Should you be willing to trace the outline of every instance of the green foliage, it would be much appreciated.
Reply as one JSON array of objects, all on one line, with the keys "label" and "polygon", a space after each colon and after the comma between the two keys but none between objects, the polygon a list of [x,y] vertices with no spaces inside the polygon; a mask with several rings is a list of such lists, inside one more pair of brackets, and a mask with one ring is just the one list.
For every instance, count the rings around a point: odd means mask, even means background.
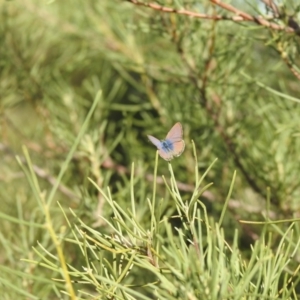
[{"label": "green foliage", "polygon": [[[231,2],[232,6],[220,1],[181,1],[92,0],[52,1],[17,0],[1,2],[0,43],[1,178],[0,183],[1,208],[0,213],[1,266],[0,285],[1,299],[295,299],[299,298],[299,226],[297,222],[299,207],[298,153],[299,59],[298,3],[294,1],[265,7],[270,1]],[[147,139],[147,133],[162,139],[174,123],[180,121],[183,125],[186,151],[169,164],[155,154],[155,149]]]}]

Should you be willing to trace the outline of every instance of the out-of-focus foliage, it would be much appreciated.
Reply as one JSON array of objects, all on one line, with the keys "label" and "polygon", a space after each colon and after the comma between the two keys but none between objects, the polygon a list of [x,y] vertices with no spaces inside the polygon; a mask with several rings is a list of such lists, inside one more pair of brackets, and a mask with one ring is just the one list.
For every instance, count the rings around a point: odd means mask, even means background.
[{"label": "out-of-focus foliage", "polygon": [[[266,7],[271,1],[232,2],[234,10],[229,10],[229,4],[215,6],[214,1],[153,1],[151,6],[149,1],[95,0],[52,1],[16,0],[0,2],[0,127],[1,131],[0,150],[1,242],[0,255],[3,273],[0,290],[4,300],[19,298],[23,289],[24,300],[33,296],[45,299],[64,288],[64,284],[53,286],[51,277],[58,277],[56,269],[33,267],[20,258],[37,260],[34,248],[38,240],[49,253],[57,253],[53,237],[42,225],[48,223],[43,202],[48,203],[54,230],[62,240],[70,237],[66,220],[56,203],[57,200],[69,219],[73,218],[69,206],[76,212],[76,216],[92,227],[109,234],[113,232],[99,216],[110,220],[114,212],[96,187],[105,190],[108,186],[114,200],[125,210],[130,206],[133,185],[135,202],[139,204],[138,215],[143,216],[140,226],[148,226],[151,218],[147,200],[153,192],[153,172],[155,161],[155,148],[147,139],[147,133],[163,139],[173,124],[179,121],[183,124],[186,149],[180,157],[173,160],[172,164],[182,201],[190,201],[195,185],[195,161],[192,144],[193,139],[197,152],[196,167],[202,175],[217,157],[217,161],[205,177],[201,187],[209,183],[215,183],[200,196],[212,219],[218,219],[232,181],[232,174],[236,170],[237,174],[222,225],[230,242],[234,239],[233,226],[240,229],[239,243],[249,256],[249,244],[269,231],[247,224],[237,224],[239,219],[261,220],[266,217],[275,220],[298,217],[300,193],[298,167],[300,163],[299,120],[299,50],[298,5],[297,1]],[[168,164],[159,158],[156,191],[157,199],[163,198],[165,202],[164,210],[174,228],[182,226],[182,221],[175,217],[177,211],[170,192],[166,188],[162,176],[169,178]],[[71,242],[64,247],[69,263],[76,269],[83,265],[78,246]],[[277,242],[288,227],[288,223],[275,228],[269,246],[276,249]],[[99,90],[103,93],[84,131],[82,126]],[[237,9],[254,16],[252,21],[241,21]],[[58,175],[69,152],[73,157],[66,165],[62,178]],[[46,202],[56,183],[58,188],[53,201]],[[71,151],[78,134],[84,132],[77,148]],[[28,168],[26,153],[25,146],[31,158]],[[269,21],[271,26],[262,25],[261,19]],[[292,245],[296,240],[294,234],[288,241]],[[129,186],[130,177],[134,171],[135,177]],[[285,282],[287,274],[280,279]],[[220,16],[220,20],[211,16]]]}]

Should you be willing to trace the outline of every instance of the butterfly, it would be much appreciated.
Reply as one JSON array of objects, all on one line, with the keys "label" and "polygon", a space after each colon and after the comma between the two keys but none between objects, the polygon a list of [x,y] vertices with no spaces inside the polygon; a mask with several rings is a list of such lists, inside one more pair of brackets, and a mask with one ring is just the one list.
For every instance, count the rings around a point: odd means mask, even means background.
[{"label": "butterfly", "polygon": [[185,148],[185,143],[183,139],[182,140],[183,135],[183,131],[182,126],[180,122],[177,122],[171,129],[168,133],[165,139],[166,140],[160,140],[150,135],[148,135],[149,140],[156,146],[159,151],[159,155],[164,159],[167,161],[169,161],[175,157],[180,156],[183,152]]}]

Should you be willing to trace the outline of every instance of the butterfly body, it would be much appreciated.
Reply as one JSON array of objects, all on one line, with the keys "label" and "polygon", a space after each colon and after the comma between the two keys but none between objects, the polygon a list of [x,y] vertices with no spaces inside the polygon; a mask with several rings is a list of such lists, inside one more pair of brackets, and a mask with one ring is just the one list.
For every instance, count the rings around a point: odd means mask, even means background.
[{"label": "butterfly body", "polygon": [[175,157],[180,156],[184,150],[185,146],[184,140],[182,139],[183,135],[183,131],[181,123],[177,122],[171,129],[168,133],[166,139],[162,140],[160,140],[150,135],[148,135],[149,140],[156,146],[159,151],[159,155],[164,159],[167,161],[169,161]]}]

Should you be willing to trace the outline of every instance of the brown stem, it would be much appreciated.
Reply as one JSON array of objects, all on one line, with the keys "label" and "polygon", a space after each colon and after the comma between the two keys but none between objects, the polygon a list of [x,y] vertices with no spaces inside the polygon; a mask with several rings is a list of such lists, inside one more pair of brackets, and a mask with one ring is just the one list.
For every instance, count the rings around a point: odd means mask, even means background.
[{"label": "brown stem", "polygon": [[235,16],[229,16],[231,17],[219,15],[209,15],[201,13],[198,13],[184,9],[177,9],[169,7],[159,5],[155,3],[144,3],[137,0],[124,0],[138,6],[142,6],[167,13],[174,13],[189,16],[194,18],[205,19],[209,19],[218,21],[221,20],[230,20],[236,22],[243,22],[247,21],[254,22],[264,27],[270,28],[274,30],[283,31],[290,33],[295,33],[295,29],[277,24],[269,21],[261,16],[256,17],[239,10],[232,6],[228,4],[218,0],[211,0],[212,3],[222,8],[235,14]]}]

